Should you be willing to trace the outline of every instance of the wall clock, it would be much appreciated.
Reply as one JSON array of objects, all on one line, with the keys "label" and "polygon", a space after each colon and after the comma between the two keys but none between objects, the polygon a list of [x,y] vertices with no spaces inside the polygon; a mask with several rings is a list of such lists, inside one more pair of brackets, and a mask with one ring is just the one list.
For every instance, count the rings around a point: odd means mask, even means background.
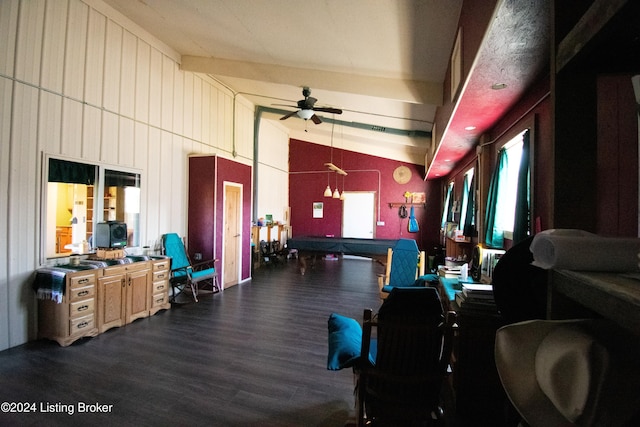
[{"label": "wall clock", "polygon": [[404,184],[408,183],[411,178],[412,174],[410,169],[408,167],[404,166],[399,166],[394,170],[393,174],[393,178],[396,182],[400,184]]}]

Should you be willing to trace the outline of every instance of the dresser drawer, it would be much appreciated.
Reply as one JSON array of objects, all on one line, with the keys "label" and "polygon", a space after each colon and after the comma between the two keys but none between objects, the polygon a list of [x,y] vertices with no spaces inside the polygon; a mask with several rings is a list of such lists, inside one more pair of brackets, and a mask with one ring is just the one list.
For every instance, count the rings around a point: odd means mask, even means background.
[{"label": "dresser drawer", "polygon": [[157,261],[153,263],[153,271],[156,272],[154,271],[168,270],[170,265],[170,261],[171,260],[167,259],[162,261]]},{"label": "dresser drawer", "polygon": [[159,281],[157,282],[153,282],[153,284],[152,293],[155,294],[161,292],[168,292],[168,282],[164,281]]},{"label": "dresser drawer", "polygon": [[70,290],[69,301],[74,301],[87,298],[94,297],[96,288],[94,284],[82,287],[71,288]]},{"label": "dresser drawer", "polygon": [[165,292],[161,292],[163,293],[154,294],[152,298],[152,308],[165,305],[168,301],[168,294]]},{"label": "dresser drawer", "polygon": [[168,270],[156,271],[154,269],[153,276],[153,282],[165,280],[169,279],[169,274]]},{"label": "dresser drawer", "polygon": [[82,300],[82,301],[73,302],[69,304],[69,314],[70,318],[77,318],[80,316],[84,316],[94,312],[95,303],[95,299],[91,298],[91,299]]},{"label": "dresser drawer", "polygon": [[127,272],[137,271],[141,271],[147,269],[149,269],[149,265],[147,261],[143,261],[139,262],[136,262],[131,264],[125,265],[125,268]]},{"label": "dresser drawer", "polygon": [[90,274],[74,275],[69,280],[69,285],[70,289],[85,287],[89,285],[95,284],[95,273]]},{"label": "dresser drawer", "polygon": [[95,317],[93,314],[85,316],[69,320],[70,328],[70,335],[72,335],[86,331],[95,327]]},{"label": "dresser drawer", "polygon": [[120,265],[118,265],[114,266],[108,267],[103,270],[103,276],[111,276],[122,275],[126,274],[126,270],[124,266]]}]

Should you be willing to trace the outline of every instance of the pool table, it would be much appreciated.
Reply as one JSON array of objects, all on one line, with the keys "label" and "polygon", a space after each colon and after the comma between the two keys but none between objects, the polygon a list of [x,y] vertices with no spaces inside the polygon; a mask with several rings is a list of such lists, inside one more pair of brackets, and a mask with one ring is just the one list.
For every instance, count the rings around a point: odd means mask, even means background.
[{"label": "pool table", "polygon": [[386,262],[388,248],[394,247],[398,240],[396,239],[374,239],[354,238],[332,237],[310,236],[290,238],[287,242],[288,249],[296,249],[298,252],[298,260],[301,272],[304,275],[306,271],[307,263],[307,259],[326,254],[347,255],[353,255],[371,258],[382,263]]}]

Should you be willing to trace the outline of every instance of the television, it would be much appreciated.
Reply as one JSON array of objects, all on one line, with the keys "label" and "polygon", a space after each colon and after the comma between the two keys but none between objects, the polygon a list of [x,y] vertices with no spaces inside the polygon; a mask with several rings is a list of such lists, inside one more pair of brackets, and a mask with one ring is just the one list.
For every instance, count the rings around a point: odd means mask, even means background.
[{"label": "television", "polygon": [[109,221],[96,224],[96,228],[94,237],[93,246],[97,248],[124,248],[127,243],[127,227],[125,223],[117,221]]}]

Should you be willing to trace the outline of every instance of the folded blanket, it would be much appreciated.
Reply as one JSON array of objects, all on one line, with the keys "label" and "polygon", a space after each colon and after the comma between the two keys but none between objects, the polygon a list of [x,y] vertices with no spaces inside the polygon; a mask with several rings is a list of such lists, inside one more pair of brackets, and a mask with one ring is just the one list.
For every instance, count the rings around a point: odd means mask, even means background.
[{"label": "folded blanket", "polygon": [[535,235],[530,247],[534,260],[533,265],[545,269],[560,269],[590,271],[631,272],[640,271],[638,263],[638,255],[640,251],[640,238],[625,238],[603,237],[582,230],[564,229],[553,229],[544,231]]},{"label": "folded blanket", "polygon": [[37,295],[38,299],[45,300],[52,300],[57,303],[61,303],[63,298],[65,286],[65,277],[67,273],[72,272],[72,270],[66,270],[58,268],[41,268],[36,271],[36,275],[33,284],[33,288]]}]

